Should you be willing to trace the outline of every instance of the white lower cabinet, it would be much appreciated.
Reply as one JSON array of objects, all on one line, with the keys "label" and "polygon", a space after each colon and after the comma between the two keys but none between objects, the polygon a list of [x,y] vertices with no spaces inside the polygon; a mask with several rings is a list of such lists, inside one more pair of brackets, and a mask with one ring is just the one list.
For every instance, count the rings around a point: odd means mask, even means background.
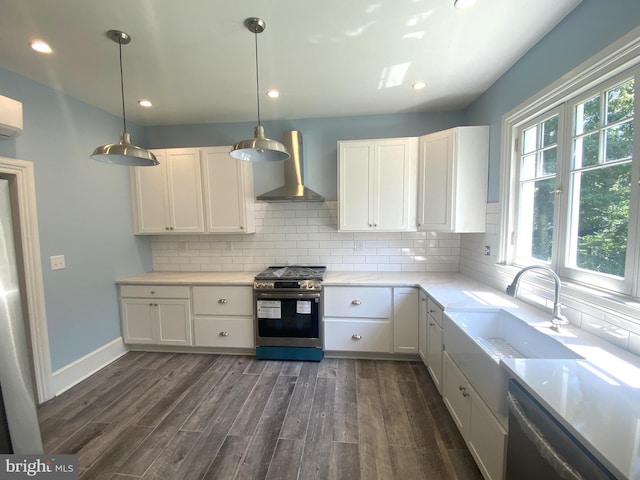
[{"label": "white lower cabinet", "polygon": [[419,301],[417,288],[393,288],[393,325],[394,353],[418,354],[419,329],[418,325]]},{"label": "white lower cabinet", "polygon": [[506,449],[507,433],[495,416],[445,350],[443,355],[444,373],[443,400],[480,470],[486,480],[503,480],[505,473]]},{"label": "white lower cabinet", "polygon": [[389,320],[361,319],[354,320],[325,318],[324,328],[325,332],[325,336],[324,349],[330,351],[376,352],[383,353],[390,353],[391,326]]},{"label": "white lower cabinet", "polygon": [[193,286],[194,346],[216,347],[240,349],[255,348],[253,309],[253,291],[251,286]]},{"label": "white lower cabinet", "polygon": [[427,296],[425,292],[421,290],[419,294],[418,324],[418,352],[425,366],[427,365],[427,347],[428,343],[427,330],[428,325],[427,320],[428,315],[427,310]]},{"label": "white lower cabinet", "polygon": [[120,288],[121,319],[124,342],[130,344],[173,345],[189,346],[193,344],[192,339],[190,287],[175,286],[127,285]]},{"label": "white lower cabinet", "polygon": [[392,289],[388,287],[348,287],[326,286],[324,290],[324,348],[328,351],[387,353],[393,352],[392,303]]},{"label": "white lower cabinet", "polygon": [[427,337],[426,348],[427,368],[437,388],[438,392],[442,393],[443,359],[443,333],[442,324],[443,308],[438,304],[429,296],[427,296]]}]

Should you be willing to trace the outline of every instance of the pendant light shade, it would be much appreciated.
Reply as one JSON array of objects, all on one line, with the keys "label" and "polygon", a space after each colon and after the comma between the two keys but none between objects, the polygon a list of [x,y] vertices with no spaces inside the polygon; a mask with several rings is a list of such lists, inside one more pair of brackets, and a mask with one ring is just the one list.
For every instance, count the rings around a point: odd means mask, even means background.
[{"label": "pendant light shade", "polygon": [[250,17],[245,20],[244,25],[250,32],[254,33],[255,43],[256,87],[258,124],[255,128],[254,138],[238,141],[232,148],[230,155],[237,159],[256,162],[266,162],[286,160],[290,158],[290,154],[283,144],[271,139],[265,138],[263,125],[261,125],[260,114],[259,77],[258,52],[257,35],[263,32],[266,27],[266,22],[262,19],[255,17]]},{"label": "pendant light shade", "polygon": [[119,143],[103,145],[96,148],[90,156],[95,160],[112,164],[128,166],[152,166],[160,164],[152,152],[132,144],[130,136],[126,129],[126,122],[122,58],[122,46],[130,43],[131,37],[124,32],[116,30],[110,30],[106,33],[110,39],[119,44],[120,73],[123,123],[123,132],[120,133]]},{"label": "pendant light shade", "polygon": [[255,137],[238,142],[232,147],[231,156],[237,159],[256,162],[282,161],[291,157],[285,146],[277,141],[265,138],[264,133],[264,129],[261,125],[255,126]]}]

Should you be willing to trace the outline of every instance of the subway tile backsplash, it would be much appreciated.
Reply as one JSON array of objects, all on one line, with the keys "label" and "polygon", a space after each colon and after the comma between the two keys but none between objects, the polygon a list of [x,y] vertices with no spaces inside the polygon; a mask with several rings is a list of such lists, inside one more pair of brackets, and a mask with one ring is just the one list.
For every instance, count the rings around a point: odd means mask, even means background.
[{"label": "subway tile backsplash", "polygon": [[256,203],[256,234],[157,235],[152,238],[152,254],[153,270],[182,272],[199,271],[259,271],[270,265],[283,264],[315,264],[326,265],[331,271],[402,271],[457,272],[460,253],[460,234],[425,232],[338,232],[337,227],[337,201],[329,201],[321,203],[313,202]]}]

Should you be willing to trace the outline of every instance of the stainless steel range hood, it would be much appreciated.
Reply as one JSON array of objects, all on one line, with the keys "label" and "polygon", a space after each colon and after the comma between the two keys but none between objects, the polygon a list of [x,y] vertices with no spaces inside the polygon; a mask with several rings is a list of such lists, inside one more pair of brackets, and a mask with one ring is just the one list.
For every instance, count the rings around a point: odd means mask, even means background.
[{"label": "stainless steel range hood", "polygon": [[308,201],[320,202],[324,201],[324,197],[308,188],[303,185],[302,140],[302,136],[300,132],[296,130],[284,132],[282,143],[287,147],[291,155],[289,159],[284,161],[284,186],[265,193],[258,196],[256,200],[271,202],[300,201]]}]

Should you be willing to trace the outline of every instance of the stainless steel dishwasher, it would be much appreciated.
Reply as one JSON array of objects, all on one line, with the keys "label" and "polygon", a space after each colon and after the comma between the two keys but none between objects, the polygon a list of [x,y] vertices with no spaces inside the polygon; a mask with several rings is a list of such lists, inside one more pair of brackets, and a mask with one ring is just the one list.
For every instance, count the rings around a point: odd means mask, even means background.
[{"label": "stainless steel dishwasher", "polygon": [[506,480],[601,480],[618,478],[611,473],[568,431],[559,423],[527,392],[512,378],[509,382],[508,396],[509,404],[509,425],[506,472]]}]

